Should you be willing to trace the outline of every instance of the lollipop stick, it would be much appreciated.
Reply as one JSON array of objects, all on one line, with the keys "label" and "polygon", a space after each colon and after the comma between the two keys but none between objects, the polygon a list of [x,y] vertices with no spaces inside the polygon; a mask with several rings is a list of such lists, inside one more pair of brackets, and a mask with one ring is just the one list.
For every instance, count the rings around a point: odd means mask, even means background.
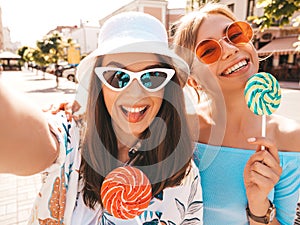
[{"label": "lollipop stick", "polygon": [[[262,115],[262,135],[261,133],[262,137],[266,137],[266,115]],[[261,146],[261,150],[265,150],[265,146]]]}]

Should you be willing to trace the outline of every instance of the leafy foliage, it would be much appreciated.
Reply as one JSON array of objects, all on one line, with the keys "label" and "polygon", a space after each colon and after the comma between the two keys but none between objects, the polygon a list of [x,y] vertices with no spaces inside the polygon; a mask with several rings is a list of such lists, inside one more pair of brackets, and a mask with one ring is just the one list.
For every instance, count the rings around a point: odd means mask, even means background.
[{"label": "leafy foliage", "polygon": [[249,19],[259,25],[260,29],[262,29],[262,30],[271,26],[277,26],[281,27],[291,22],[291,19],[294,13],[300,10],[300,1],[288,0],[258,0],[257,4],[255,5],[259,8],[263,8],[264,10],[264,15],[259,17],[260,16],[256,16],[249,18]]},{"label": "leafy foliage", "polygon": [[36,48],[32,48],[27,46],[24,46],[18,49],[18,53],[22,58],[24,61],[29,62],[34,62],[40,66],[42,68],[46,67],[47,66],[52,63],[56,64],[61,60],[65,60],[66,56],[65,52],[65,48],[71,44],[72,44],[72,39],[70,38],[67,40],[63,37],[61,33],[57,32],[54,32],[44,37],[43,39],[36,42]]},{"label": "leafy foliage", "polygon": [[43,40],[39,41],[37,41],[37,47],[41,52],[48,64],[49,63],[53,63],[57,64],[59,60],[64,59],[64,48],[66,45],[63,40],[63,38],[61,34],[57,32],[55,32],[45,37]]}]

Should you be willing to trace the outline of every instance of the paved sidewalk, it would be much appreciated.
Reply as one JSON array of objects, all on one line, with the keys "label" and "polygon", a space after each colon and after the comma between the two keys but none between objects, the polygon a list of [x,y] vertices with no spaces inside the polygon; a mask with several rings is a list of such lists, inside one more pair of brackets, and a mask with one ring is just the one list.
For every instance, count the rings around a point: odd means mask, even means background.
[{"label": "paved sidewalk", "polygon": [[0,189],[0,225],[25,225],[29,217],[34,200],[40,188],[41,184],[40,174],[34,176],[22,177],[13,175],[5,174],[1,174],[0,177],[1,182]]},{"label": "paved sidewalk", "polygon": [[300,81],[298,82],[293,82],[283,81],[279,81],[280,87],[284,89],[299,89],[300,91]]}]

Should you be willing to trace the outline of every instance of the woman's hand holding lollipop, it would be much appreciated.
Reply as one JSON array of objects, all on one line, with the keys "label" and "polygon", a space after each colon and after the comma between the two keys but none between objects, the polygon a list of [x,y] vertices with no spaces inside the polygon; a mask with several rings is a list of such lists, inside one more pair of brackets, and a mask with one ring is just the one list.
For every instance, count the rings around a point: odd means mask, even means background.
[{"label": "woman's hand holding lollipop", "polygon": [[280,166],[280,160],[278,154],[278,150],[274,143],[267,138],[266,138],[266,115],[271,115],[279,107],[281,98],[281,92],[280,87],[276,79],[269,73],[262,72],[254,75],[250,78],[246,84],[244,93],[246,102],[248,107],[254,114],[262,116],[262,137],[250,138],[248,140],[250,144],[258,145],[256,152],[251,156],[246,165],[244,171],[244,182],[246,190],[246,194],[248,199],[248,206],[252,214],[259,216],[265,215],[270,205],[268,198],[268,195],[279,180],[283,169]]}]

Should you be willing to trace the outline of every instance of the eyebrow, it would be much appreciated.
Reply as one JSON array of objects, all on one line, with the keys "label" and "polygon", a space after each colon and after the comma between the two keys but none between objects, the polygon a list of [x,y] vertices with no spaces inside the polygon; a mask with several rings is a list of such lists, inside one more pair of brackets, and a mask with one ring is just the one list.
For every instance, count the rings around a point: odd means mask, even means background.
[{"label": "eyebrow", "polygon": [[226,35],[226,32],[228,28],[232,23],[228,24],[225,28],[224,27],[223,34]]}]

